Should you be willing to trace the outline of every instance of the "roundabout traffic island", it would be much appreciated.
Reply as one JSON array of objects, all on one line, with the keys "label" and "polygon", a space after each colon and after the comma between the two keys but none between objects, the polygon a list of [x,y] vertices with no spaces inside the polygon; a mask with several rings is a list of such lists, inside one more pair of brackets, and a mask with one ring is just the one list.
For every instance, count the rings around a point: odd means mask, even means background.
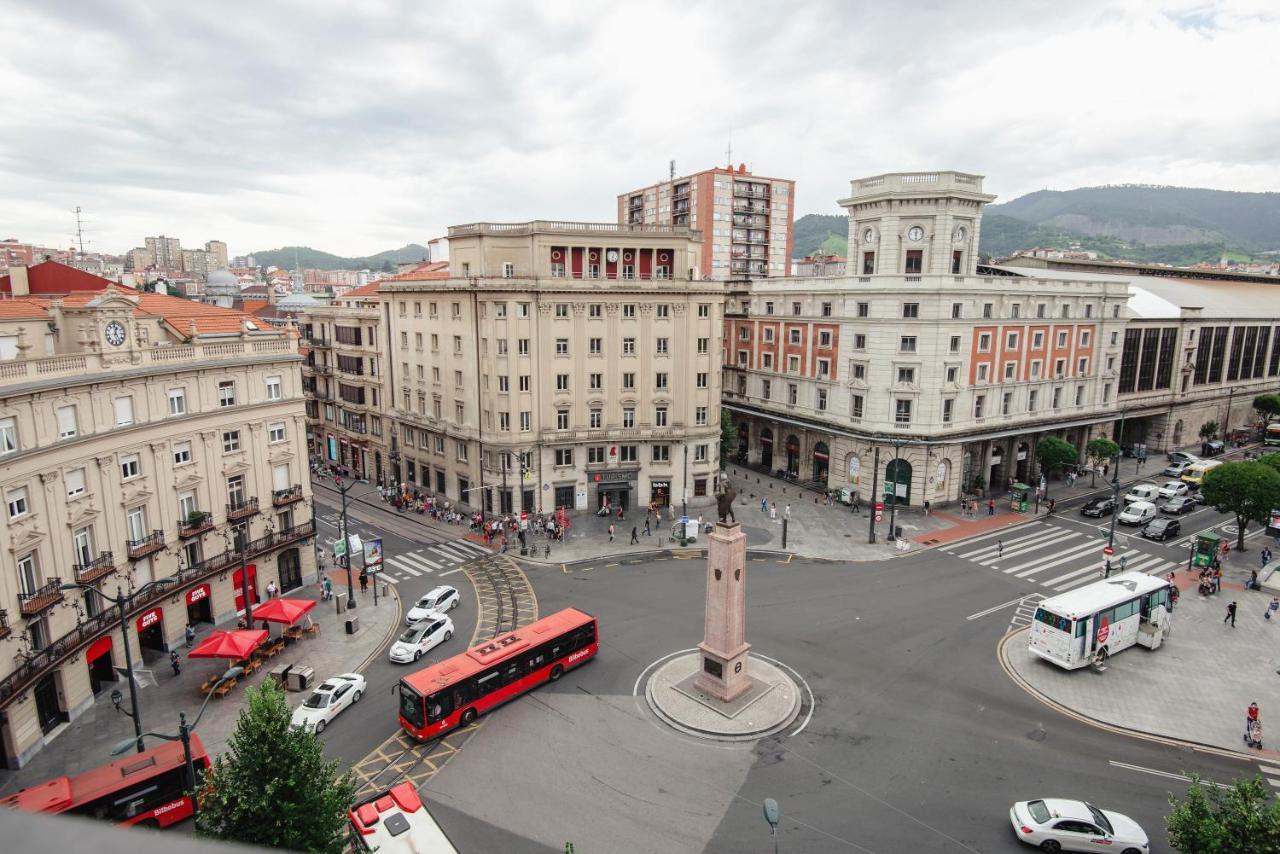
[{"label": "roundabout traffic island", "polygon": [[781,731],[796,719],[801,709],[801,691],[795,680],[778,664],[749,652],[751,646],[745,640],[746,536],[736,522],[723,521],[726,511],[722,508],[720,521],[708,540],[704,640],[696,650],[676,653],[657,664],[645,687],[645,699],[656,716],[670,727],[689,735],[727,741],[753,740]]}]

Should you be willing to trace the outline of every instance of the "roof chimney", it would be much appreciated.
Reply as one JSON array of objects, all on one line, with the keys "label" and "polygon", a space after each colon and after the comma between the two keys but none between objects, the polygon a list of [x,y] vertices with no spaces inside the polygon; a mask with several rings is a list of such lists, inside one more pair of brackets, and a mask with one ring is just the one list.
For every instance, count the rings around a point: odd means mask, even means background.
[{"label": "roof chimney", "polygon": [[9,267],[9,271],[11,294],[13,297],[30,296],[28,273],[28,267],[24,264],[16,264]]}]

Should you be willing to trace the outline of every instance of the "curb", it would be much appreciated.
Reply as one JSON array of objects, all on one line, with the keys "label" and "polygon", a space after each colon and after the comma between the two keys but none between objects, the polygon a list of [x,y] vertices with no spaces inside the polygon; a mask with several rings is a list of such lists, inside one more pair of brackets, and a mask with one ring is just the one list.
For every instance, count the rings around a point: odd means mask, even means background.
[{"label": "curb", "polygon": [[394,585],[387,585],[395,599],[396,607],[396,619],[392,621],[382,639],[374,649],[357,667],[355,671],[363,671],[379,655],[400,626],[403,613],[402,602]]},{"label": "curb", "polygon": [[1006,649],[1013,638],[1030,631],[1028,626],[1005,633],[997,642],[997,659],[1006,676],[1026,693],[1046,706],[1077,721],[1104,731],[1170,747],[1189,750],[1252,763],[1260,761],[1259,756],[1187,739],[1151,733],[1103,721],[1070,708],[1055,700],[1034,687],[1018,674],[1008,660]]}]

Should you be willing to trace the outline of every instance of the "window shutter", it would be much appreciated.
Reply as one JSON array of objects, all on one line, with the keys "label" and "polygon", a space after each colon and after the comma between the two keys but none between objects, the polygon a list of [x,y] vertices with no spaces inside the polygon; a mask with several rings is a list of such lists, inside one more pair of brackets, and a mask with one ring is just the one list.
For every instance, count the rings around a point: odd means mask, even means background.
[{"label": "window shutter", "polygon": [[273,490],[284,490],[290,488],[290,479],[289,468],[287,464],[273,466]]}]

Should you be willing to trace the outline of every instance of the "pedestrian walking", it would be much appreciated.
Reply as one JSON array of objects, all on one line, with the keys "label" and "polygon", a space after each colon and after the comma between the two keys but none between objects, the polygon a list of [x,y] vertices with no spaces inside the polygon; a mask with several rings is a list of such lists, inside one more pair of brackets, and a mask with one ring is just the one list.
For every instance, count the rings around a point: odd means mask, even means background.
[{"label": "pedestrian walking", "polygon": [[998,559],[1001,559],[1003,554],[1003,543],[1002,539],[997,541]]},{"label": "pedestrian walking", "polygon": [[323,598],[326,602],[332,599],[332,580],[326,576],[323,581]]},{"label": "pedestrian walking", "polygon": [[633,526],[631,537],[630,544],[639,544],[637,528]]},{"label": "pedestrian walking", "polygon": [[923,505],[923,513],[926,518],[930,515],[931,505],[930,501],[926,499]]},{"label": "pedestrian walking", "polygon": [[789,521],[791,514],[791,503],[787,503],[785,510],[785,518]]},{"label": "pedestrian walking", "polygon": [[1270,620],[1280,608],[1280,597],[1273,597],[1273,598],[1266,610],[1264,614],[1265,619]]},{"label": "pedestrian walking", "polygon": [[644,536],[651,536],[651,529],[650,522],[648,518],[646,518],[644,529]]},{"label": "pedestrian walking", "polygon": [[994,498],[988,498],[988,516],[994,516],[995,512],[996,504]]},{"label": "pedestrian walking", "polygon": [[186,647],[189,648],[192,646],[195,636],[195,632],[193,627],[189,622],[186,626],[184,634]]},{"label": "pedestrian walking", "polygon": [[1270,560],[1270,552],[1268,549],[1264,548],[1261,553],[1260,558],[1261,563],[1260,568],[1264,568]]},{"label": "pedestrian walking", "polygon": [[367,592],[367,590],[369,579],[367,571],[362,569],[359,574],[359,583],[362,594]]},{"label": "pedestrian walking", "polygon": [[1056,507],[1056,499],[1050,499],[1048,503],[1048,512],[1051,516],[1054,512]]},{"label": "pedestrian walking", "polygon": [[768,503],[766,498],[762,497],[760,503],[760,507],[762,514],[767,513]]},{"label": "pedestrian walking", "polygon": [[1237,604],[1234,600],[1227,607],[1227,612],[1223,622],[1225,623],[1229,621],[1232,627],[1235,627]]},{"label": "pedestrian walking", "polygon": [[776,508],[776,503],[770,502],[770,519],[775,521],[777,517]]},{"label": "pedestrian walking", "polygon": [[609,542],[614,542],[615,527],[614,523],[610,523],[608,530]]},{"label": "pedestrian walking", "polygon": [[170,651],[170,661],[174,676],[176,677],[180,675],[180,659],[177,651]]},{"label": "pedestrian walking", "polygon": [[270,599],[276,597],[278,594],[278,588],[276,585],[274,580],[270,580],[266,586],[267,598]]}]

